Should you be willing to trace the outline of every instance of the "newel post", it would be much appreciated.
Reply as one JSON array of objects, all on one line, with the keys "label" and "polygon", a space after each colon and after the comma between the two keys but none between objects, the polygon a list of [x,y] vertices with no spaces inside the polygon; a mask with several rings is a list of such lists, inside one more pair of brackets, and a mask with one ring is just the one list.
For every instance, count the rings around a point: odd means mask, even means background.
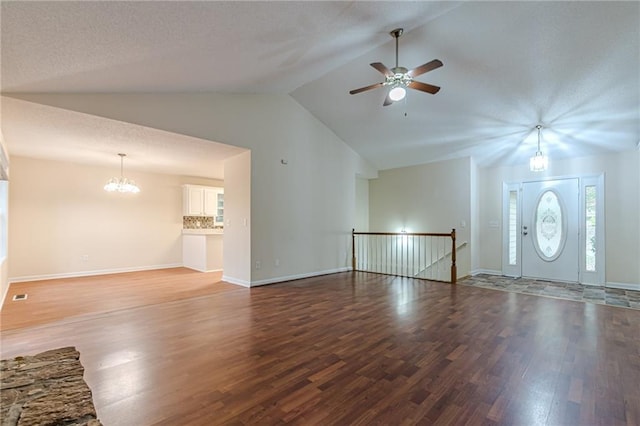
[{"label": "newel post", "polygon": [[356,270],[356,266],[355,247],[355,230],[356,229],[352,228],[352,271],[354,271]]},{"label": "newel post", "polygon": [[456,232],[455,228],[453,228],[451,233],[452,243],[452,253],[451,262],[452,260],[451,269],[451,282],[452,284],[456,284],[457,280],[457,276],[456,255]]}]

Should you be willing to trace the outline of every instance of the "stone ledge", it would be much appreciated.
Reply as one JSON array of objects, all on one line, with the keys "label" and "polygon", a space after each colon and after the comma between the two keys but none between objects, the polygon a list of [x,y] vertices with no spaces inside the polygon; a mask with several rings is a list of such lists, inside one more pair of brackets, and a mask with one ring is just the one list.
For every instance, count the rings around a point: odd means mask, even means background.
[{"label": "stone ledge", "polygon": [[73,346],[48,351],[32,356],[23,356],[0,361],[0,418],[2,418],[2,426],[60,425],[75,426],[101,426],[93,404],[91,391],[83,378],[84,369],[79,360],[80,354]]}]

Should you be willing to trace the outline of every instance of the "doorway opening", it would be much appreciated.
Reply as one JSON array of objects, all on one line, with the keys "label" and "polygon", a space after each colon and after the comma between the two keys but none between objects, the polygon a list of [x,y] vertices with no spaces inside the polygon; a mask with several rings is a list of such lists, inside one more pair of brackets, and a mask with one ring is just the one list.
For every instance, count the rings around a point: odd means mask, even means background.
[{"label": "doorway opening", "polygon": [[503,274],[508,276],[570,282],[602,286],[605,282],[604,174],[594,176],[573,176],[507,183],[503,183]]}]

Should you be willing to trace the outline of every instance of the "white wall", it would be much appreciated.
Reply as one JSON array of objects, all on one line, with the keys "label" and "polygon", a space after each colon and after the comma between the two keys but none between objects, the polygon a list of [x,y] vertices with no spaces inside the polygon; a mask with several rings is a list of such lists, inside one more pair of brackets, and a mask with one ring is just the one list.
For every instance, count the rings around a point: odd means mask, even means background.
[{"label": "white wall", "polygon": [[500,271],[502,247],[501,226],[497,228],[489,228],[489,221],[496,221],[502,224],[501,195],[503,182],[514,182],[538,179],[542,177],[557,177],[575,175],[605,173],[606,257],[606,279],[607,283],[640,284],[640,219],[640,155],[635,151],[562,160],[551,160],[549,169],[542,173],[529,172],[527,165],[518,166],[481,169],[479,173],[480,189],[479,197],[480,223],[480,239],[484,248],[480,251],[480,268]]},{"label": "white wall", "polygon": [[356,212],[355,229],[356,231],[367,232],[369,229],[369,180],[364,178],[356,177],[356,195],[355,199],[356,207],[355,205]]},{"label": "white wall", "polygon": [[[471,269],[470,242],[470,230],[472,226],[471,207],[471,158],[458,159],[403,168],[380,171],[377,179],[370,180],[369,186],[370,212],[370,232],[398,232],[403,228],[410,232],[448,233],[455,227],[457,235],[457,246],[466,241],[467,245],[457,252],[458,278],[469,274]],[[465,227],[461,227],[464,221]]]},{"label": "white wall", "polygon": [[[0,181],[0,216],[4,216],[4,221],[0,219],[0,241],[4,240],[4,241],[8,242],[8,226],[7,228],[9,202],[8,197],[8,181]],[[8,259],[5,252],[4,257],[1,253],[3,249],[0,249],[0,311],[2,308],[9,285],[8,278]],[[9,157],[6,153],[2,131],[0,129],[0,148],[5,154],[0,154],[0,158],[6,158],[8,162]],[[6,246],[3,250],[7,250]]]},{"label": "white wall", "polygon": [[478,175],[479,175],[479,167],[473,158],[470,158],[470,214],[471,218],[469,223],[469,227],[471,255],[471,268],[470,272],[473,273],[480,268],[480,238],[479,225],[480,221],[479,198],[479,193],[480,187]]},{"label": "white wall", "polygon": [[[350,232],[355,224],[355,176],[374,177],[376,171],[324,125],[288,95],[222,94],[94,94],[62,95],[20,95],[23,99],[152,127],[251,149],[251,283],[258,284],[343,269],[349,265]],[[225,256],[230,254],[225,243]],[[262,268],[254,268],[258,260]]]},{"label": "white wall", "polygon": [[12,237],[9,242],[9,280],[14,281],[177,266],[182,264],[181,234],[182,224],[182,184],[189,183],[222,186],[222,181],[127,171],[125,175],[135,180],[142,190],[139,194],[106,193],[102,188],[108,179],[120,171],[117,167],[107,168],[11,156],[11,182],[9,194],[9,232]]},{"label": "white wall", "polygon": [[224,244],[225,251],[223,268],[224,272],[223,280],[240,285],[249,286],[251,282],[251,159],[251,152],[250,151],[225,160],[225,221]]}]

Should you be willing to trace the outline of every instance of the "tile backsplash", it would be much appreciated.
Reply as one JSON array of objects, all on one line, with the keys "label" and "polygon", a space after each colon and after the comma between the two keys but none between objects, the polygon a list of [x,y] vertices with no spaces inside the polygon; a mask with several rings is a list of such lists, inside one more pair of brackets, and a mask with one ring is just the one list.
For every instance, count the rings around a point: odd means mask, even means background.
[{"label": "tile backsplash", "polygon": [[183,216],[183,229],[214,229],[214,217],[197,216]]}]

